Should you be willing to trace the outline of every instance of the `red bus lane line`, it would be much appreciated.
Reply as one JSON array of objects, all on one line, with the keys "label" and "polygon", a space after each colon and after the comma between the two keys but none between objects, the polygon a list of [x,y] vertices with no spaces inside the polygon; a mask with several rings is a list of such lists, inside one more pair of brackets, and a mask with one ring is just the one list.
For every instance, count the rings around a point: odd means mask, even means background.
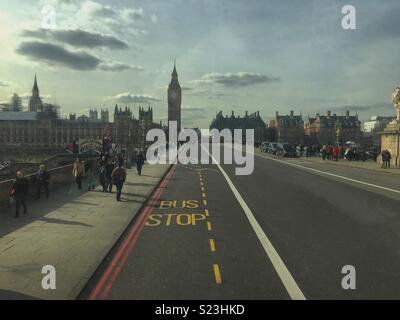
[{"label": "red bus lane line", "polygon": [[[145,225],[147,219],[144,219],[141,224],[139,228],[135,235],[129,244],[129,245],[122,258],[119,264],[115,269],[114,273],[113,274],[106,285],[100,298],[102,300],[108,299],[107,298],[115,282],[122,270],[122,269],[130,255],[136,243],[139,236]],[[146,215],[148,216],[150,212],[151,211]]]},{"label": "red bus lane line", "polygon": [[153,207],[156,202],[159,198],[167,182],[175,170],[175,164],[165,177],[148,203],[146,207],[142,212],[135,223],[130,232],[128,236],[124,241],[118,250],[118,251],[102,276],[100,280],[90,295],[89,300],[96,300],[98,296],[102,290],[107,280],[125,251],[145,217],[147,218],[149,212]]},{"label": "red bus lane line", "polygon": [[131,240],[134,236],[144,218],[146,217],[149,210],[153,208],[155,202],[154,200],[159,197],[160,194],[165,185],[167,180],[172,174],[173,170],[171,170],[167,175],[164,180],[160,185],[153,197],[148,204],[133,227],[129,235],[124,242],[121,247],[118,251],[112,262],[107,269],[98,285],[97,285],[95,289],[90,297],[91,300],[95,300],[98,296],[102,289],[103,289],[104,285],[112,272],[118,263],[119,260],[125,251],[129,244]]},{"label": "red bus lane line", "polygon": [[[121,246],[114,258],[109,266],[106,270],[98,284],[92,293],[90,297],[90,300],[95,300],[102,289],[105,283],[112,271],[115,267],[123,253],[128,245],[130,240],[133,236],[138,228],[139,222],[141,222],[144,217],[145,213],[149,210],[147,206],[145,209],[140,215],[134,225],[128,236],[124,242]],[[160,192],[159,191],[158,189],[156,193]],[[152,200],[150,200],[150,203],[152,203]]]},{"label": "red bus lane line", "polygon": [[169,175],[165,181],[164,185],[160,188],[160,192],[153,199],[153,206],[148,206],[149,210],[147,210],[146,215],[146,219],[142,219],[138,226],[137,231],[134,236],[130,242],[128,247],[125,251],[122,258],[119,263],[104,289],[102,294],[100,298],[101,300],[105,300],[107,298],[112,287],[119,275],[122,269],[130,255],[144,227],[147,220],[148,215],[150,214],[151,210],[156,203],[163,192],[165,188],[168,183],[171,176],[175,169],[171,169],[171,175]]}]

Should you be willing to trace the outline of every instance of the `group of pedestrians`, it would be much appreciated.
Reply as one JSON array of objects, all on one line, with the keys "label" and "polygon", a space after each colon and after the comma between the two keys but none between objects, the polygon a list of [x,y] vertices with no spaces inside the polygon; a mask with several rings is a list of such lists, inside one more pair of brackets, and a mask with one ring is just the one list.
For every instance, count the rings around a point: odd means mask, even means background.
[{"label": "group of pedestrians", "polygon": [[321,147],[321,156],[323,160],[333,160],[337,162],[341,154],[341,149],[338,145],[334,146],[330,144],[329,145]]},{"label": "group of pedestrians", "polygon": [[103,192],[107,192],[111,193],[114,185],[116,186],[116,197],[117,201],[121,201],[121,195],[124,184],[126,180],[126,172],[123,166],[124,162],[124,158],[120,156],[115,156],[114,160],[107,154],[102,155],[97,164],[98,168],[99,180],[103,190]]},{"label": "group of pedestrians", "polygon": [[[22,170],[17,172],[16,177],[12,184],[10,192],[10,202],[15,205],[15,218],[19,217],[20,208],[23,207],[23,213],[26,214],[28,213],[27,203],[27,199],[29,194],[30,188],[30,182]],[[37,173],[33,177],[32,181],[36,188],[36,198],[40,200],[41,194],[41,190],[44,189],[46,198],[49,198],[49,189],[50,173],[46,169],[45,165],[41,164]]]},{"label": "group of pedestrians", "polygon": [[[98,178],[104,192],[112,193],[114,184],[116,188],[116,200],[121,202],[121,196],[124,184],[126,180],[127,174],[124,168],[125,158],[123,154],[110,155],[109,153],[103,153],[97,161],[90,160],[83,162],[79,159],[74,162],[72,171],[72,175],[77,186],[78,190],[82,190],[83,178],[87,177],[88,191],[95,189],[95,179]],[[10,192],[10,203],[15,206],[15,218],[19,217],[20,210],[22,207],[24,215],[28,213],[27,199],[30,191],[30,185],[33,184],[36,186],[36,198],[40,200],[43,190],[46,198],[49,198],[50,194],[49,186],[50,182],[50,174],[46,169],[45,164],[39,166],[38,171],[33,175],[31,180],[27,178],[22,170],[18,171],[14,180]],[[143,166],[145,161],[143,155],[139,154],[136,160],[136,166],[138,174],[141,175]]]}]

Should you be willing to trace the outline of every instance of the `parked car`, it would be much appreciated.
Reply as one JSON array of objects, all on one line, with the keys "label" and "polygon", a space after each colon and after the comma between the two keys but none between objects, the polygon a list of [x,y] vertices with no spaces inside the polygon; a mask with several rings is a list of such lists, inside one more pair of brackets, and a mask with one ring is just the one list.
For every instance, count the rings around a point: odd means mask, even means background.
[{"label": "parked car", "polygon": [[260,146],[260,151],[263,152],[267,152],[267,147],[269,143],[267,142],[262,142]]},{"label": "parked car", "polygon": [[297,158],[298,156],[295,146],[291,144],[287,143],[280,143],[278,144],[277,145],[277,149],[276,154],[277,156],[286,157]]},{"label": "parked car", "polygon": [[266,152],[270,154],[276,155],[277,145],[277,143],[269,143],[267,146],[267,150]]}]

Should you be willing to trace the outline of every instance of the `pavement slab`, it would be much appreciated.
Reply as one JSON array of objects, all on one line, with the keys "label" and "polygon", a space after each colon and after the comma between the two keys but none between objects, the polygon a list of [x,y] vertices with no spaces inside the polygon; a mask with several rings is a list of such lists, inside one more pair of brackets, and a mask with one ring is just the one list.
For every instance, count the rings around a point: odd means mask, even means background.
[{"label": "pavement slab", "polygon": [[[138,176],[134,169],[127,170],[127,180],[123,191],[122,202],[116,202],[115,193],[104,193],[99,185],[94,191],[78,191],[75,184],[68,184],[52,193],[50,199],[43,199],[29,202],[29,215],[21,215],[19,219],[14,219],[12,209],[0,209],[0,299],[24,298],[43,299],[75,299],[81,291],[123,232],[134,218],[168,170],[169,165],[153,165],[144,167],[143,176]],[[53,265],[56,270],[56,290],[44,290],[41,285],[44,276],[41,272],[44,265]]]}]

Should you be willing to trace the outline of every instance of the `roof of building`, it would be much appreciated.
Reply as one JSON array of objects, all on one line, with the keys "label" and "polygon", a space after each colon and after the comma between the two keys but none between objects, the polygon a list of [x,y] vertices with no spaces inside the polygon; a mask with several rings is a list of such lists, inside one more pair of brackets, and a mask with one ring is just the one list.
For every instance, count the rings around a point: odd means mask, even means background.
[{"label": "roof of building", "polygon": [[213,120],[210,127],[213,128],[219,128],[217,129],[228,128],[232,129],[235,128],[267,128],[265,123],[258,112],[251,114],[246,113],[244,117],[239,117],[241,116],[236,117],[232,111],[231,116],[224,116],[221,110]]},{"label": "roof of building", "polygon": [[361,122],[359,121],[358,116],[339,116],[335,115],[327,116],[321,116],[320,114],[318,118],[317,116],[316,122],[319,118],[320,124],[326,127],[333,127],[337,126],[346,127],[355,127],[360,126]]},{"label": "roof of building", "polygon": [[292,114],[290,115],[278,115],[276,116],[276,120],[278,121],[280,126],[286,127],[297,126],[302,126],[304,123],[302,116],[303,115],[296,115]]},{"label": "roof of building", "polygon": [[37,120],[38,114],[37,112],[28,112],[8,111],[2,111],[4,112],[0,112],[0,121],[28,121]]}]

